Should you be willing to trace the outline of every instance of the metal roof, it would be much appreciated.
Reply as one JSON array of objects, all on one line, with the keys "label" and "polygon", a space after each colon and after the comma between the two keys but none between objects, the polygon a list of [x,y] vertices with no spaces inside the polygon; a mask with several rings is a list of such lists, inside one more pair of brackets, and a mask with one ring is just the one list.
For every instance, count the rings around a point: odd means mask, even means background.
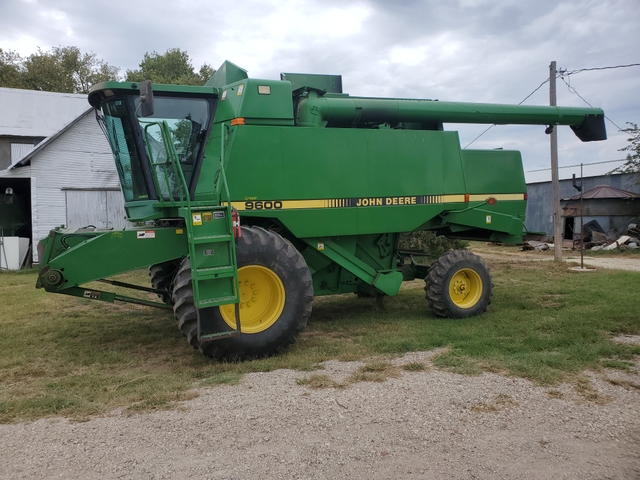
[{"label": "metal roof", "polygon": [[4,88],[0,88],[0,136],[50,137],[86,111],[88,107],[87,94],[73,94]]},{"label": "metal roof", "polygon": [[30,152],[24,157],[7,168],[7,170],[10,170],[27,165],[33,157],[53,142],[66,131],[78,122],[92,111],[93,111],[93,107],[89,107],[79,115],[73,119],[59,130],[42,141]]},{"label": "metal roof", "polygon": [[580,198],[585,199],[640,199],[640,195],[632,192],[605,185],[599,185],[588,191],[581,194],[577,194],[567,199],[562,200],[580,200]]}]

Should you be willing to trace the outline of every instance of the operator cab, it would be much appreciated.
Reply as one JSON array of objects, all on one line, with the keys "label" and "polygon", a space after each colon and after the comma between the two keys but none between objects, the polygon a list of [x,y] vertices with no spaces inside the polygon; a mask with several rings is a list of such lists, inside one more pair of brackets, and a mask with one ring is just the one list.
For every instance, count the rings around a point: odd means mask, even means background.
[{"label": "operator cab", "polygon": [[[145,217],[158,207],[192,197],[217,101],[217,95],[212,88],[200,87],[182,87],[181,92],[172,92],[173,86],[155,85],[150,116],[143,116],[149,105],[145,103],[137,84],[109,82],[95,86],[90,92],[89,103],[96,108],[96,116],[112,149],[128,213],[129,219],[141,219],[140,201],[147,205],[156,204],[155,208],[144,208]],[[157,218],[160,213],[150,215]]]}]

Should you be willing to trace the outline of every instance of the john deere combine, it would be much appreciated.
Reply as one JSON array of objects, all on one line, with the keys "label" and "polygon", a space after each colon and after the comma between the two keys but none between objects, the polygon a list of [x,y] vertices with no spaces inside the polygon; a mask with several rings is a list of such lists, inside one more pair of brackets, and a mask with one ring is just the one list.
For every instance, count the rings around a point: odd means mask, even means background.
[{"label": "john deere combine", "polygon": [[[342,93],[341,76],[282,74],[280,81],[252,79],[240,68],[226,61],[204,87],[108,82],[93,87],[88,97],[112,148],[129,219],[143,226],[121,230],[54,230],[39,246],[42,267],[37,286],[52,292],[105,301],[121,301],[172,308],[179,327],[191,346],[214,358],[245,358],[275,354],[294,342],[308,322],[314,296],[352,292],[367,295],[396,295],[404,279],[426,278],[426,298],[436,314],[455,318],[481,314],[491,302],[491,277],[482,259],[467,251],[451,251],[427,267],[404,261],[407,254],[397,250],[399,233],[426,230],[453,237],[514,243],[521,242],[527,193],[519,151],[461,150],[457,131],[443,131],[443,123],[570,125],[581,141],[605,140],[604,115],[601,109],[517,106],[353,97]],[[157,294],[164,302],[147,301],[81,286],[96,280],[123,286],[107,278],[120,273],[149,266],[152,288],[124,285]]]}]

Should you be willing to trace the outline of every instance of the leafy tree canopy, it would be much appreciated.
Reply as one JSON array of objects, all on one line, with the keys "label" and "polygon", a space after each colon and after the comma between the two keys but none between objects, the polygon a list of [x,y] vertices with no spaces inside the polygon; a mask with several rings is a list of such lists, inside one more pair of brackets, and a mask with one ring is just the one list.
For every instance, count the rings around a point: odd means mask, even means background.
[{"label": "leafy tree canopy", "polygon": [[190,59],[188,53],[177,48],[167,49],[165,54],[159,54],[155,51],[150,54],[146,52],[138,70],[127,70],[126,75],[126,81],[137,82],[150,79],[153,83],[170,84],[195,85],[204,85],[216,71],[208,64],[203,64],[198,72],[195,72]]},{"label": "leafy tree canopy", "polygon": [[68,93],[87,93],[92,85],[105,81],[118,79],[119,69],[97,58],[96,53],[82,53],[79,48],[72,46],[67,47],[55,47],[48,51],[43,51],[39,48],[37,52],[25,58],[14,52],[0,49],[0,86],[4,87]]},{"label": "leafy tree canopy", "polygon": [[640,130],[637,124],[629,122],[626,123],[631,126],[621,131],[631,135],[628,139],[629,145],[619,150],[628,152],[625,164],[615,170],[616,172],[625,173],[636,173],[638,177],[638,184],[640,184]]},{"label": "leafy tree canopy", "polygon": [[16,52],[0,49],[0,86],[10,88],[23,88],[21,76],[21,65],[22,59]]}]

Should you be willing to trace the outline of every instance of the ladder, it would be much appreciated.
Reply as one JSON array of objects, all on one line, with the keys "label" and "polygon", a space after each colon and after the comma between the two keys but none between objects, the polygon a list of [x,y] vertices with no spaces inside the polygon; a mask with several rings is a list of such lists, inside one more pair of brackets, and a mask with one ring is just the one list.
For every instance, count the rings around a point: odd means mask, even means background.
[{"label": "ladder", "polygon": [[[238,270],[237,263],[232,210],[224,168],[224,135],[226,125],[222,124],[220,168],[217,205],[191,201],[187,184],[174,146],[172,134],[167,122],[151,122],[145,126],[145,140],[148,136],[148,129],[153,126],[159,126],[163,143],[168,161],[155,161],[150,146],[148,152],[159,202],[162,206],[178,207],[178,215],[184,219],[187,236],[190,260],[194,304],[198,311],[198,340],[203,343],[240,334]],[[228,304],[236,304],[235,313],[235,329],[220,332],[218,327],[212,325],[211,314],[202,315],[204,310]],[[222,196],[224,191],[227,200],[223,206]],[[163,190],[169,192],[166,198],[163,194]]]}]

